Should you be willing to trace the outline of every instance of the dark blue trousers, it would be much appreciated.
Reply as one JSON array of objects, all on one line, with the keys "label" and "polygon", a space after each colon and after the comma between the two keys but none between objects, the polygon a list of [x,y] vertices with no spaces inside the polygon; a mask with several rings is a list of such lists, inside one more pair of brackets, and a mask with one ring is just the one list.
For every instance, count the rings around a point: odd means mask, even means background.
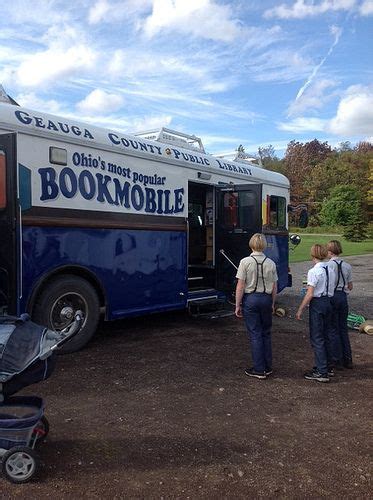
[{"label": "dark blue trousers", "polygon": [[316,369],[323,375],[326,375],[328,371],[328,366],[332,366],[332,358],[330,338],[332,306],[331,305],[330,298],[325,296],[326,297],[313,298],[310,303],[309,310],[309,321],[310,339],[311,345],[314,351]]},{"label": "dark blue trousers", "polygon": [[350,342],[348,332],[347,320],[348,314],[348,307],[347,294],[342,291],[336,291],[331,299],[332,311],[331,333],[332,349],[333,361],[339,364],[352,363],[352,355]]},{"label": "dark blue trousers", "polygon": [[253,364],[254,371],[262,373],[272,370],[272,351],[271,338],[272,316],[272,297],[270,294],[254,292],[256,293],[245,294],[243,300],[243,313],[248,334],[250,339]]}]

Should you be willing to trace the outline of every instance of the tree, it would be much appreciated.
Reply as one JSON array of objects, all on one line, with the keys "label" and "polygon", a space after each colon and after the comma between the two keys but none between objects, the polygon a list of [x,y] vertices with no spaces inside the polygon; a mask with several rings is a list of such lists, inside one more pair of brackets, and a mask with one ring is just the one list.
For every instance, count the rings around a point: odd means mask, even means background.
[{"label": "tree", "polygon": [[344,141],[338,144],[340,145],[335,149],[339,152],[351,151],[352,150],[352,146],[350,141]]},{"label": "tree", "polygon": [[351,224],[358,219],[364,219],[364,213],[362,209],[361,196],[359,192],[355,187],[347,185],[340,185],[331,190],[330,197],[324,200],[320,213],[320,217],[323,223],[327,225],[339,225],[346,226]]},{"label": "tree", "polygon": [[358,143],[355,148],[355,151],[362,153],[366,153],[373,152],[373,144],[370,142],[366,141],[362,141]]},{"label": "tree", "polygon": [[266,161],[272,161],[277,158],[274,147],[271,144],[267,146],[260,146],[258,149],[258,154],[263,164],[263,166]]},{"label": "tree", "polygon": [[369,152],[364,152],[354,149],[354,150],[339,152],[335,151],[324,160],[313,168],[305,182],[305,187],[309,194],[309,199],[316,202],[321,202],[330,195],[332,189],[340,185],[349,185],[355,187],[360,193],[364,210],[367,210],[368,200],[368,192],[372,183],[369,179],[370,165],[373,160],[373,151]]},{"label": "tree", "polygon": [[260,159],[262,164],[265,169],[285,174],[285,168],[284,161],[279,159],[276,154],[274,147],[271,144],[267,146],[262,146],[258,148],[258,155]]},{"label": "tree", "polygon": [[325,160],[332,152],[330,145],[326,142],[322,143],[315,139],[305,144],[295,141],[291,141],[288,145],[284,158],[285,166],[285,174],[289,178],[291,187],[291,197],[293,202],[305,201],[309,201],[309,193],[306,185],[306,181],[314,167]]},{"label": "tree", "polygon": [[367,238],[367,223],[363,216],[363,212],[361,211],[353,214],[348,223],[344,228],[342,236],[349,241],[360,242]]}]

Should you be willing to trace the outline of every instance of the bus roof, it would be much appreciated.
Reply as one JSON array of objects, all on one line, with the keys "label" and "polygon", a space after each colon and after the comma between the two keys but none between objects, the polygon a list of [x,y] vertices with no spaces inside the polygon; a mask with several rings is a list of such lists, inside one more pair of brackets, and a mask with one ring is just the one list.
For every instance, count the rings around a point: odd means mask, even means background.
[{"label": "bus roof", "polygon": [[0,130],[17,132],[25,134],[48,138],[66,143],[73,143],[95,148],[114,151],[129,155],[144,157],[150,160],[171,163],[182,167],[195,168],[207,172],[224,174],[232,178],[245,179],[249,182],[255,182],[269,184],[289,188],[289,180],[281,174],[264,169],[248,162],[229,161],[223,158],[219,158],[201,151],[186,149],[172,143],[168,144],[132,135],[87,124],[74,120],[38,112],[9,104],[0,102]]}]

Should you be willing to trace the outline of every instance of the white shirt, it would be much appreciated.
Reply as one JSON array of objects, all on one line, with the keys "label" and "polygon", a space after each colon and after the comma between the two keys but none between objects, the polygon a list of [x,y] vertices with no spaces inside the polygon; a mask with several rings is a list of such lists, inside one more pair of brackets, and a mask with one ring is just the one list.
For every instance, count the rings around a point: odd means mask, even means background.
[{"label": "white shirt", "polygon": [[[344,291],[345,293],[349,293],[350,291],[347,286],[348,284],[352,282],[352,269],[350,264],[337,257],[333,257],[329,260],[328,264],[329,270],[331,267],[334,271],[336,276],[336,282],[335,286],[336,286],[338,290]],[[338,281],[338,267],[337,263],[340,264],[341,262],[341,270],[343,277],[339,275],[339,284]],[[345,284],[343,287],[343,279],[344,278]]]},{"label": "white shirt", "polygon": [[[278,279],[276,267],[275,263],[263,253],[253,251],[251,255],[241,260],[237,271],[236,278],[245,281],[245,293],[251,293],[255,291],[262,293],[265,291],[268,295],[272,293],[273,285]],[[263,263],[263,266],[256,264],[260,264]],[[263,269],[263,275],[261,274]],[[265,286],[263,286],[263,280]]]},{"label": "white shirt", "polygon": [[[320,297],[326,295],[326,291],[329,297],[332,297],[334,295],[334,291],[336,280],[336,274],[334,269],[328,263],[324,262],[318,262],[308,271],[307,280],[307,285],[314,287],[314,297]],[[329,281],[328,291],[326,290],[327,286],[327,279],[326,268],[328,269]]]}]

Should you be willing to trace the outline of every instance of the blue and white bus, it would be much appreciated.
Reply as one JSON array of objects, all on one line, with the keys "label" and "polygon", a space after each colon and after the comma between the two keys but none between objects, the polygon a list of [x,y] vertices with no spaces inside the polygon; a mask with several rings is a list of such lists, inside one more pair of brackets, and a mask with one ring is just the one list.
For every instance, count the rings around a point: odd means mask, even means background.
[{"label": "blue and white bus", "polygon": [[254,232],[265,232],[268,242],[267,254],[277,263],[280,290],[289,285],[287,211],[289,200],[289,181],[283,175],[263,169],[249,160],[237,158],[233,161],[206,154],[200,139],[164,129],[159,132],[129,135],[26,109],[6,103],[0,103],[0,311],[17,315],[26,311],[38,322],[56,330],[64,328],[72,319],[76,310],[84,310],[84,323],[80,332],[65,348],[69,351],[77,350],[87,343],[94,333],[101,315],[107,320],[185,308],[194,302],[213,301],[231,295],[234,286],[235,266],[248,252],[248,240]]}]

